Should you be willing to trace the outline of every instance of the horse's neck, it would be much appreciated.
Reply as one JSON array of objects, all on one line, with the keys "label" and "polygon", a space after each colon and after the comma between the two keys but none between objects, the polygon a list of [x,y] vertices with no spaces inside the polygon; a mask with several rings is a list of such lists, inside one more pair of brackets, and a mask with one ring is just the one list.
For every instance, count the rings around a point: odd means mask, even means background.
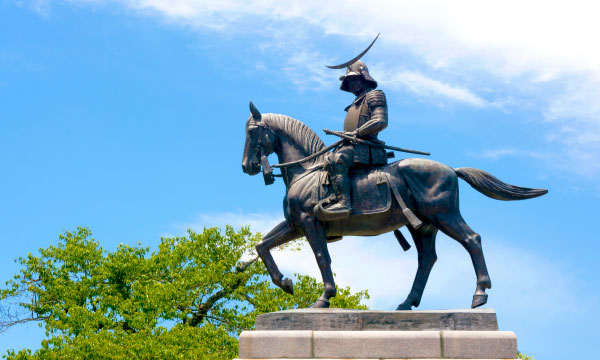
[{"label": "horse's neck", "polygon": [[275,150],[280,163],[284,163],[296,161],[304,158],[310,155],[310,154],[307,150],[303,148],[298,144],[292,141],[288,138],[280,135],[279,139],[279,143]]},{"label": "horse's neck", "polygon": [[[285,163],[298,161],[312,154],[300,144],[293,141],[290,137],[279,134],[279,138],[278,143],[274,150],[278,158],[279,163]],[[294,179],[300,176],[319,159],[313,160],[283,169],[285,182],[287,186],[294,181]]]}]

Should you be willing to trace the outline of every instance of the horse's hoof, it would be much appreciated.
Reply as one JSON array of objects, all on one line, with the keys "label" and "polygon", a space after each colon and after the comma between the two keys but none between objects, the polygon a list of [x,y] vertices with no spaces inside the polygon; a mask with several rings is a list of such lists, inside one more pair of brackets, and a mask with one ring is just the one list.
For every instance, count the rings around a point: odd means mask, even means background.
[{"label": "horse's hoof", "polygon": [[281,287],[283,291],[289,294],[294,295],[293,285],[293,281],[291,279],[287,278],[286,278],[282,280],[282,285]]},{"label": "horse's hoof", "polygon": [[412,310],[412,306],[408,304],[403,303],[397,306],[396,310]]},{"label": "horse's hoof", "polygon": [[312,306],[312,308],[329,308],[330,306],[330,302],[326,300],[320,299],[318,299]]},{"label": "horse's hoof", "polygon": [[473,296],[472,308],[475,308],[483,305],[487,303],[488,294],[479,294]]}]

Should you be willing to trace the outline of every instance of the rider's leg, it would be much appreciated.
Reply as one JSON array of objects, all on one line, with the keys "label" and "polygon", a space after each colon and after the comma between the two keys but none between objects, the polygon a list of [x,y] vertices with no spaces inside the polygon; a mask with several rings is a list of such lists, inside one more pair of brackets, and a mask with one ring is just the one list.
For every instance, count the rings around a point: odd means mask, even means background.
[{"label": "rider's leg", "polygon": [[329,212],[349,212],[351,210],[350,191],[350,181],[348,175],[348,171],[354,160],[354,150],[352,146],[344,146],[334,153],[332,154],[328,168],[332,185],[336,198],[336,202],[325,209]]}]

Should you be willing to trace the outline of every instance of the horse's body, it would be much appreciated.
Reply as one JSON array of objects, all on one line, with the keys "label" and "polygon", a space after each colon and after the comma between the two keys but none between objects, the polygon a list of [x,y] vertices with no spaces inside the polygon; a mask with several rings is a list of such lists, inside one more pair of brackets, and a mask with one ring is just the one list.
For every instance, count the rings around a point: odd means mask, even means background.
[{"label": "horse's body", "polygon": [[[353,214],[349,217],[344,219],[327,223],[325,229],[327,238],[336,238],[349,235],[358,236],[374,236],[389,232],[409,224],[408,220],[404,215],[397,201],[392,201],[390,207],[385,211],[366,214]],[[456,177],[452,169],[440,163],[424,159],[405,159],[382,167],[380,172],[388,172],[391,176],[392,182],[389,186],[396,186],[396,189],[404,199],[409,199],[409,190],[404,181],[393,181],[400,179],[402,170],[420,165],[427,166],[430,175],[437,180],[436,187],[451,187],[456,184]],[[315,188],[319,185],[319,180],[325,170],[319,170],[311,173],[301,178],[288,189],[287,200],[287,207],[285,211],[285,217],[293,223],[299,222],[294,214],[314,213]],[[442,210],[451,211],[449,204],[453,200],[446,198],[453,193],[451,191],[444,194],[444,198],[427,198],[410,206],[414,213],[416,205],[420,211],[425,212],[434,207]],[[326,197],[329,192],[325,192],[319,198]],[[363,199],[356,199],[360,202]]]},{"label": "horse's body", "polygon": [[[458,241],[470,254],[477,277],[477,284],[472,307],[483,305],[487,300],[485,289],[492,288],[481,246],[481,238],[465,222],[460,214],[458,196],[458,177],[462,178],[477,190],[488,196],[501,200],[527,199],[545,194],[547,190],[522,188],[506,184],[487,173],[477,169],[467,168],[453,169],[438,162],[422,159],[404,159],[388,165],[382,170],[388,173],[389,185],[405,200],[406,204],[424,224],[417,229],[412,227],[395,200],[386,211],[370,214],[352,215],[345,219],[329,223],[325,223],[317,218],[314,211],[315,191],[323,171],[318,169],[323,160],[318,157],[305,163],[284,169],[283,173],[287,191],[284,201],[285,220],[268,233],[257,246],[257,251],[268,270],[274,283],[289,293],[293,293],[293,282],[281,274],[270,253],[271,249],[302,236],[306,237],[314,253],[322,275],[324,284],[324,293],[312,307],[328,307],[330,298],[336,295],[335,285],[330,265],[331,261],[327,248],[327,239],[337,239],[347,235],[370,236],[386,233],[407,225],[415,243],[419,255],[417,272],[410,294],[397,309],[409,309],[413,306],[418,306],[430,272],[437,258],[435,251],[435,238],[438,229]],[[325,146],[316,134],[299,121],[282,115],[270,114],[261,115],[251,104],[252,115],[248,121],[243,163],[244,172],[254,175],[260,171],[259,158],[274,152],[281,163],[293,162],[322,150]]]}]

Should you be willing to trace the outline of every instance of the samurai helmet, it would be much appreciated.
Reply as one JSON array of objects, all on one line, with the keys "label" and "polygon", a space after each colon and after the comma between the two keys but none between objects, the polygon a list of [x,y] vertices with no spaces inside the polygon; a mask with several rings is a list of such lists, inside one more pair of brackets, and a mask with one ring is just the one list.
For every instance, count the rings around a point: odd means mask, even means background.
[{"label": "samurai helmet", "polygon": [[340,90],[350,92],[348,85],[348,79],[355,76],[359,76],[363,78],[372,89],[376,88],[378,84],[371,76],[369,73],[368,68],[364,62],[359,60],[347,67],[345,75],[340,76],[340,79],[342,82],[340,86]]},{"label": "samurai helmet", "polygon": [[373,45],[379,36],[379,33],[368,47],[358,55],[352,59],[342,64],[330,66],[326,65],[329,69],[341,69],[346,67],[346,75],[340,76],[341,84],[340,89],[344,91],[350,92],[347,79],[354,76],[361,76],[368,84],[373,89],[377,87],[377,83],[370,75],[367,67],[365,63],[359,59],[366,54]]}]

